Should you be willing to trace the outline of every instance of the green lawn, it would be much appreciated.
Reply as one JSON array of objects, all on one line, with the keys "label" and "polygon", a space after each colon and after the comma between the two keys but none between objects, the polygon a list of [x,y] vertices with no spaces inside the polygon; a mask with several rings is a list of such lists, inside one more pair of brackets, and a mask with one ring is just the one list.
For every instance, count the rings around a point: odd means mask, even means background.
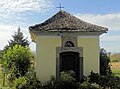
[{"label": "green lawn", "polygon": [[115,75],[120,77],[120,62],[111,62],[111,69],[113,73],[114,75],[115,73]]},{"label": "green lawn", "polygon": [[115,75],[120,77],[120,70],[112,70],[113,74],[115,74]]}]

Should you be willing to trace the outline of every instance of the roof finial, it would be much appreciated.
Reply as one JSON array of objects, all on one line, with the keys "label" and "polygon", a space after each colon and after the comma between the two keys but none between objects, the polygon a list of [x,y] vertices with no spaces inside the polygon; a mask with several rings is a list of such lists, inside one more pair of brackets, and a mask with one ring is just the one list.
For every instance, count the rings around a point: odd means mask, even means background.
[{"label": "roof finial", "polygon": [[59,7],[56,7],[60,9],[61,12],[62,8],[64,8],[61,4],[61,2]]}]

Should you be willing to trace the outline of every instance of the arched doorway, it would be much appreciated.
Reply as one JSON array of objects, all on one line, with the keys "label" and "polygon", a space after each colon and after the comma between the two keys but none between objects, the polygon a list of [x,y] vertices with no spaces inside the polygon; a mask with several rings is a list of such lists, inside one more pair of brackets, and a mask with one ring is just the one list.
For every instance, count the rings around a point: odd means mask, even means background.
[{"label": "arched doorway", "polygon": [[74,77],[75,77],[78,82],[80,79],[80,60],[79,53],[78,52],[74,52],[68,51],[70,52],[64,52],[60,53],[60,72],[64,71],[68,72],[69,71],[73,71],[75,75]]}]

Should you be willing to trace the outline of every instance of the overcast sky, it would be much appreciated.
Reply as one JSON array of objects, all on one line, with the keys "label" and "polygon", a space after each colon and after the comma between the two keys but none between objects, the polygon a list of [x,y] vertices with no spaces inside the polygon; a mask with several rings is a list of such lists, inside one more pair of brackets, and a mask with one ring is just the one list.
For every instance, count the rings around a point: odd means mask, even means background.
[{"label": "overcast sky", "polygon": [[[81,19],[88,22],[99,25],[109,28],[109,30],[107,34],[102,34],[104,35],[100,36],[100,47],[103,48],[104,48],[109,52],[115,53],[120,52],[120,0],[75,0],[77,1],[73,0],[0,0],[0,50],[4,49],[2,48],[9,42],[7,41],[11,39],[11,35],[13,35],[16,30],[17,32],[18,27],[20,26],[22,31],[23,31],[25,37],[28,37],[29,41],[31,41],[30,39],[30,35],[28,31],[28,27],[32,25],[38,24],[44,21],[52,16],[59,11],[59,9],[55,7],[59,6],[59,3],[61,3],[64,7],[63,11],[64,10]],[[30,46],[32,50],[35,50],[35,43],[32,43],[32,41]]]}]

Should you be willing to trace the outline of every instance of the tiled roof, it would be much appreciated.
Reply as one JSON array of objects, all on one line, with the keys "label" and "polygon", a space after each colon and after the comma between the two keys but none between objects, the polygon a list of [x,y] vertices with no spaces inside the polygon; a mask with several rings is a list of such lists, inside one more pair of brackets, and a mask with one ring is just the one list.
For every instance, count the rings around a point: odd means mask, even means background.
[{"label": "tiled roof", "polygon": [[44,22],[40,24],[38,24],[34,26],[30,26],[29,29],[31,31],[35,30],[36,31],[49,31],[47,32],[52,31],[56,31],[54,32],[59,31],[71,31],[69,32],[73,31],[72,32],[76,31],[81,32],[107,32],[108,30],[107,28],[100,26],[94,25],[90,23],[84,22],[86,21],[81,20],[70,14],[65,11],[62,10],[60,11],[52,17],[47,20]]}]

